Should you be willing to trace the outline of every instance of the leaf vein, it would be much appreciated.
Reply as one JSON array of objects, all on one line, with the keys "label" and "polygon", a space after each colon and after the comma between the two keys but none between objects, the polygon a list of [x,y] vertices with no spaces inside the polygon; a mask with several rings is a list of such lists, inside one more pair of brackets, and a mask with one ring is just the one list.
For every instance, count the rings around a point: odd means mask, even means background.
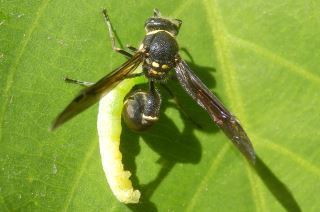
[{"label": "leaf vein", "polygon": [[261,46],[250,41],[245,40],[235,36],[228,34],[227,38],[228,37],[230,41],[231,42],[235,45],[242,46],[240,47],[246,48],[254,52],[267,58],[274,63],[275,63],[287,68],[286,70],[290,71],[301,76],[306,79],[313,82],[320,83],[320,76],[314,74],[310,71],[307,70],[297,64],[293,63],[293,62],[288,60]]},{"label": "leaf vein", "polygon": [[213,157],[211,164],[207,172],[202,179],[189,203],[186,207],[186,211],[194,211],[195,204],[196,204],[200,194],[201,194],[208,182],[214,174],[219,166],[225,155],[231,146],[230,144],[226,143],[225,143],[223,147],[220,150],[218,154]]},{"label": "leaf vein", "polygon": [[[213,26],[212,30],[212,34],[215,35],[214,46],[216,50],[217,54],[217,58],[220,64],[220,67],[222,71],[222,76],[226,85],[226,93],[228,97],[232,100],[237,103],[237,115],[241,114],[241,120],[245,120],[245,112],[243,107],[242,100],[241,96],[239,92],[240,91],[238,82],[235,78],[236,72],[232,63],[230,49],[230,42],[227,38],[228,34],[229,34],[227,30],[224,25],[223,19],[219,11],[218,5],[218,1],[209,1],[211,2],[206,1],[205,4],[206,4],[205,8],[207,9],[207,15],[209,16],[208,20],[212,23],[209,25]],[[252,190],[252,196],[256,206],[258,205],[257,201],[254,197],[257,192],[253,186],[252,188],[252,182],[249,175],[248,176]]]},{"label": "leaf vein", "polygon": [[304,169],[320,177],[320,168],[319,168],[308,161],[296,153],[291,151],[287,148],[286,148],[267,139],[265,139],[253,134],[253,138],[254,137],[257,139],[263,141],[258,143],[257,144],[263,147],[267,148],[283,155],[290,159],[299,165]]},{"label": "leaf vein", "polygon": [[1,142],[3,134],[4,119],[5,113],[8,107],[10,101],[9,100],[10,98],[8,97],[13,85],[13,83],[17,70],[17,68],[24,53],[28,44],[31,39],[33,33],[39,23],[39,21],[47,7],[48,4],[50,0],[44,0],[40,5],[36,13],[36,16],[34,20],[26,32],[26,36],[24,38],[21,42],[20,47],[17,51],[16,57],[14,61],[10,67],[8,73],[5,83],[6,84],[4,88],[3,95],[4,100],[3,103],[0,113],[0,142]]},{"label": "leaf vein", "polygon": [[90,148],[87,152],[78,171],[75,175],[75,179],[71,182],[73,182],[73,184],[67,197],[65,203],[65,207],[64,205],[63,211],[68,211],[68,209],[71,203],[71,201],[75,193],[76,189],[80,182],[80,180],[85,170],[90,158],[91,158],[96,149],[98,145],[98,141],[97,143],[94,139],[91,143],[91,147]]}]

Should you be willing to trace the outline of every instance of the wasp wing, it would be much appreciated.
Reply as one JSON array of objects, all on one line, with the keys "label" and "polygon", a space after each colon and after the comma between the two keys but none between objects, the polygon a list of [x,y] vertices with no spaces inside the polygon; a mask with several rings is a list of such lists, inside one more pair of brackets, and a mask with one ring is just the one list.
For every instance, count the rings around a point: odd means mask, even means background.
[{"label": "wasp wing", "polygon": [[53,123],[50,130],[54,130],[55,129],[67,121],[86,109],[91,106],[95,103],[105,94],[111,90],[121,81],[129,74],[135,70],[139,65],[142,61],[143,55],[141,52],[137,52],[135,55],[119,67],[107,75],[91,86],[82,90],[71,102],[58,116]]},{"label": "wasp wing", "polygon": [[187,64],[181,58],[176,67],[176,71],[177,77],[181,85],[186,92],[203,108],[207,111],[212,119],[224,132],[232,141],[235,145],[244,155],[249,161],[255,162],[255,153],[252,145],[250,140],[242,127],[239,122],[223,105],[218,99],[203,83],[193,72]]}]

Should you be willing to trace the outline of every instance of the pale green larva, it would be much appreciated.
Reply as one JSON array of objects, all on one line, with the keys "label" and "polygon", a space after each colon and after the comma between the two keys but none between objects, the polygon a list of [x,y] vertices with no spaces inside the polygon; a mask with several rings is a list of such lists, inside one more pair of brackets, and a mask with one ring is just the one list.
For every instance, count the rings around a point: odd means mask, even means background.
[{"label": "pale green larva", "polygon": [[123,81],[115,88],[102,98],[100,100],[97,124],[99,139],[100,151],[103,168],[109,185],[113,193],[120,202],[127,203],[139,203],[140,191],[133,188],[131,180],[129,179],[131,175],[130,171],[124,170],[122,162],[122,155],[119,148],[120,146],[120,137],[122,128],[121,125],[121,116],[123,105],[123,100],[137,82],[137,79],[127,79]]}]

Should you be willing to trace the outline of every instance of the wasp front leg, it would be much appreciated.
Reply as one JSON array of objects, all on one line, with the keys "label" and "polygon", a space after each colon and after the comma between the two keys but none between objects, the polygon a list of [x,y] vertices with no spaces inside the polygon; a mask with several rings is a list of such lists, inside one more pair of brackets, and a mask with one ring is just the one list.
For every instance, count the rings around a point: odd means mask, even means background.
[{"label": "wasp front leg", "polygon": [[130,53],[121,48],[117,47],[116,48],[115,34],[109,17],[106,9],[103,9],[102,14],[103,12],[104,19],[106,24],[108,28],[109,35],[111,42],[112,49],[117,52],[123,55],[127,58],[131,58],[133,55]]}]

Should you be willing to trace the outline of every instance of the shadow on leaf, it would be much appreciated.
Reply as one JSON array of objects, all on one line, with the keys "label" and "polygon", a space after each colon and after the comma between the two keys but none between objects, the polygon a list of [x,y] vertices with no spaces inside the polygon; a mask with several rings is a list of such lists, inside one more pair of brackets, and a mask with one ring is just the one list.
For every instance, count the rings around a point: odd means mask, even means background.
[{"label": "shadow on leaf", "polygon": [[301,209],[293,195],[282,181],[274,175],[274,174],[264,162],[258,157],[256,159],[256,165],[252,166],[265,185],[273,195],[286,210],[289,211],[296,212],[301,211]]},{"label": "shadow on leaf", "polygon": [[[196,126],[201,125],[201,130],[210,133],[218,132],[218,127],[214,125],[206,112],[201,109],[182,89],[177,80],[170,80],[167,85],[177,98],[180,104],[183,108],[184,112],[177,108],[175,104],[169,101],[171,97],[165,90],[161,90],[163,102],[160,119],[151,129],[146,132],[138,133],[131,132],[126,126],[123,126],[123,132],[121,136],[121,144],[120,148],[123,155],[123,161],[126,170],[129,170],[133,173],[131,179],[133,183],[141,192],[140,204],[131,204],[127,205],[132,211],[157,211],[156,204],[150,201],[153,194],[177,163],[187,163],[196,164],[200,162],[202,149],[200,143],[194,135],[194,129],[200,129]],[[136,168],[135,157],[140,153],[139,138],[141,136],[146,144],[155,152],[159,155],[158,163],[161,167],[156,177],[146,184],[140,184],[136,174]],[[163,112],[167,107],[175,107],[179,112],[180,116],[184,121],[184,128],[181,132],[170,117],[166,116]],[[210,82],[206,81],[211,85],[215,85],[215,81],[209,71],[214,69],[206,67],[199,67],[192,63],[188,64],[198,72],[200,77],[212,81]],[[207,123],[212,123],[208,125]]]},{"label": "shadow on leaf", "polygon": [[[218,131],[218,127],[214,124],[205,111],[204,111],[181,89],[178,81],[175,79],[168,81],[167,85],[177,98],[184,111],[179,110],[180,116],[184,121],[184,127],[181,133],[171,118],[167,117],[163,112],[165,108],[175,106],[175,104],[169,102],[170,96],[163,90],[161,90],[163,101],[161,117],[157,124],[148,131],[139,134],[132,132],[124,126],[125,133],[122,133],[121,140],[121,151],[123,154],[123,161],[126,169],[132,171],[132,182],[141,192],[140,204],[132,204],[126,205],[133,211],[158,211],[156,205],[150,199],[154,193],[177,163],[186,163],[197,164],[201,159],[201,154],[202,150],[199,142],[194,135],[193,131],[199,123],[202,130],[208,133],[213,133]],[[266,186],[271,192],[283,207],[289,211],[301,211],[300,207],[287,187],[272,172],[258,156],[256,163],[253,167]],[[140,135],[148,146],[160,156],[157,162],[161,167],[156,177],[147,184],[140,184],[136,174],[136,170],[135,157],[140,153],[139,139]],[[191,62],[187,62],[190,66],[201,79],[211,88],[215,87],[216,83],[209,71],[214,71],[214,69],[207,67],[200,67]],[[202,123],[211,123],[205,125]]]}]

